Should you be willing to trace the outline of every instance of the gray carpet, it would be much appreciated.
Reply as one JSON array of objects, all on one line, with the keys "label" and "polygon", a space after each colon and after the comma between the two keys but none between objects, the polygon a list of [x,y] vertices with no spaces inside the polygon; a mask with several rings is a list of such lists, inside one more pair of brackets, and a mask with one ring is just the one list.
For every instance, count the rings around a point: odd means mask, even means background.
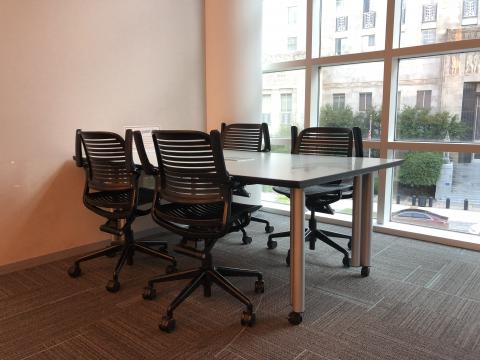
[{"label": "gray carpet", "polygon": [[[176,310],[177,330],[170,335],[159,331],[157,325],[168,304],[184,285],[184,281],[157,285],[157,300],[147,302],[140,297],[147,278],[163,272],[166,263],[140,254],[136,256],[134,266],[126,266],[121,275],[122,288],[118,294],[110,294],[103,288],[114,267],[115,259],[94,260],[82,265],[83,275],[77,279],[70,279],[66,273],[70,259],[0,276],[0,359],[295,359],[299,360],[354,359],[480,359],[480,253],[379,234],[373,235],[373,253],[371,275],[367,278],[360,277],[360,268],[342,268],[342,255],[318,242],[316,251],[306,250],[306,312],[301,326],[290,326],[286,318],[289,311],[289,271],[284,260],[288,245],[287,239],[280,240],[277,250],[266,250],[266,237],[261,224],[253,223],[248,229],[254,240],[251,245],[242,245],[239,232],[219,241],[213,254],[216,264],[261,269],[265,275],[266,293],[254,294],[254,280],[233,279],[234,283],[252,299],[256,307],[257,323],[252,329],[240,326],[240,316],[244,306],[215,286],[212,298],[204,298],[201,289]],[[270,219],[278,232],[288,229],[288,218],[276,215],[260,214]],[[179,267],[184,270],[196,263],[179,255]]]}]

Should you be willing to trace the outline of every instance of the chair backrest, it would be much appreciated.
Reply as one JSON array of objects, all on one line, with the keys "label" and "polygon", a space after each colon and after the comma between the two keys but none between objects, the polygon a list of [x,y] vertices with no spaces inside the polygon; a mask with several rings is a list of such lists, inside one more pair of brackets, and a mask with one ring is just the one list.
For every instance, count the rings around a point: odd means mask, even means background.
[{"label": "chair backrest", "polygon": [[341,156],[348,157],[352,156],[353,142],[353,138],[352,129],[347,128],[327,127],[311,127],[303,130],[296,136],[297,130],[296,126],[292,126],[292,153],[295,154],[321,155],[326,156]]},{"label": "chair backrest", "polygon": [[[236,123],[228,125],[221,123],[221,133],[223,148],[227,150],[233,150],[254,151],[261,152],[259,151],[267,152],[271,150],[268,126],[266,123],[257,124],[247,123]],[[263,150],[262,147],[262,140],[263,142]]]},{"label": "chair backrest", "polygon": [[355,145],[355,156],[358,157],[364,157],[363,145],[363,141],[361,129],[358,127],[353,127],[352,130],[354,143]]},{"label": "chair backrest", "polygon": [[156,190],[160,197],[172,203],[193,204],[222,202],[227,203],[231,202],[230,180],[226,169],[221,145],[220,134],[215,130],[208,134],[198,131],[184,131],[154,130],[152,136],[159,166],[156,181]]},{"label": "chair backrest", "polygon": [[[136,180],[139,175],[135,173],[131,154],[131,132],[126,135],[130,137],[127,142],[119,135],[111,132],[97,131],[83,131],[79,129],[76,132],[76,162],[77,166],[85,166],[87,174],[87,181],[90,188],[101,191],[111,191],[133,189],[136,185]],[[85,153],[86,165],[82,153],[82,148]]]}]

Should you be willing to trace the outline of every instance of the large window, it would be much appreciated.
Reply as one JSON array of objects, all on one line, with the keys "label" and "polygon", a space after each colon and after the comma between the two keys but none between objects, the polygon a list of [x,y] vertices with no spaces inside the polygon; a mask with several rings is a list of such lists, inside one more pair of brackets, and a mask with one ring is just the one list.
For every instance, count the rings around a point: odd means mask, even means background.
[{"label": "large window", "polygon": [[[302,55],[270,57],[269,63],[264,61],[263,96],[271,95],[271,122],[273,151],[289,151],[290,125],[305,126],[358,126],[362,129],[366,156],[405,158],[402,167],[381,172],[374,182],[375,190],[374,206],[378,224],[394,233],[399,230],[410,232],[411,236],[425,239],[433,230],[439,239],[454,239],[457,233],[479,243],[480,225],[480,177],[480,54],[477,50],[480,33],[478,22],[478,0],[308,0],[302,1],[264,0],[264,9],[275,7],[275,11],[263,14],[268,23],[273,24],[272,17],[277,16],[276,25],[269,29],[279,36],[284,33],[283,44],[292,36],[298,37],[298,50],[290,53]],[[291,6],[297,6],[297,34],[286,34],[292,26]],[[336,217],[351,212],[351,202],[339,202]],[[264,53],[273,44],[264,42]]]}]

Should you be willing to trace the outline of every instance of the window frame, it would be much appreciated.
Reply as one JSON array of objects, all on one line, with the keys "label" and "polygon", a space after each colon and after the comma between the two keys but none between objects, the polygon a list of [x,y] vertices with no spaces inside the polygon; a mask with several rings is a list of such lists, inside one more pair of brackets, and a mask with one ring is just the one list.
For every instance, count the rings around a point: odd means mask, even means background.
[{"label": "window frame", "polygon": [[[317,126],[318,122],[319,83],[319,71],[321,67],[354,64],[379,61],[384,63],[383,88],[381,122],[382,131],[379,139],[368,139],[364,133],[364,149],[377,151],[381,158],[392,158],[395,151],[407,150],[418,151],[433,151],[459,153],[463,152],[474,153],[480,153],[480,143],[468,143],[446,142],[439,143],[399,140],[395,140],[395,128],[397,105],[397,84],[399,61],[403,59],[411,59],[429,56],[466,53],[472,51],[480,51],[478,44],[479,39],[463,39],[438,43],[400,47],[400,32],[405,20],[406,7],[402,7],[402,0],[387,0],[385,28],[385,47],[380,50],[356,53],[325,56],[320,56],[321,0],[307,0],[306,23],[306,59],[270,64],[263,68],[264,73],[276,72],[305,69],[305,86],[304,127]],[[472,247],[472,243],[463,240],[467,234],[459,234],[452,232],[435,232],[434,236],[430,235],[431,229],[422,230],[417,228],[413,230],[406,230],[405,226],[390,222],[392,198],[393,170],[389,169],[379,172],[378,183],[378,197],[377,222],[374,228],[385,233],[396,235],[403,235],[429,241],[451,244],[453,238],[458,246],[480,249],[479,245]],[[350,220],[334,220],[324,218],[328,221],[348,225]],[[335,38],[341,38],[341,32],[335,32],[336,28],[332,30]],[[289,139],[276,139],[279,143],[283,143]],[[423,10],[419,21],[423,20]],[[438,10],[434,19],[437,20]],[[340,15],[337,10],[336,17]]]}]

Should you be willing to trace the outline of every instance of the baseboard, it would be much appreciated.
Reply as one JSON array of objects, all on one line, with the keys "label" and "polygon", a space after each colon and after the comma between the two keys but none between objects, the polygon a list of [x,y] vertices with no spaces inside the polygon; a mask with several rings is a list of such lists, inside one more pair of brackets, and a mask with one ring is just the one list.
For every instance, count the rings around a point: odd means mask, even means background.
[{"label": "baseboard", "polygon": [[[22,270],[67,258],[82,255],[88,252],[98,250],[110,244],[111,240],[109,238],[101,241],[68,249],[44,255],[7,264],[0,266],[0,275]],[[155,235],[163,235],[168,234],[164,231],[160,231],[158,229],[148,229],[136,232],[135,235],[137,239],[148,237]]]}]

